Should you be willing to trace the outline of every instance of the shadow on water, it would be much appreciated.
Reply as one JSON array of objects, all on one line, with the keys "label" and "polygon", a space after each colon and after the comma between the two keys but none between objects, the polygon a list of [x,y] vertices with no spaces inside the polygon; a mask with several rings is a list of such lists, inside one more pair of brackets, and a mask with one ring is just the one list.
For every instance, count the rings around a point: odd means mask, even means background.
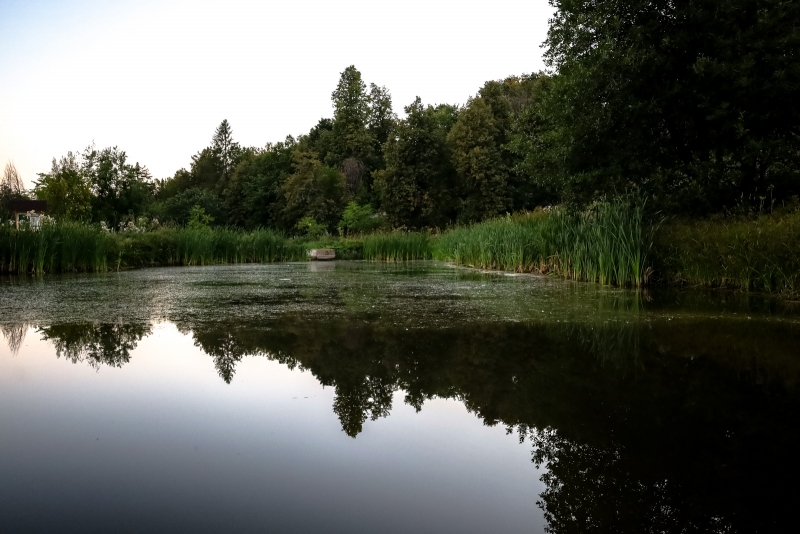
[{"label": "shadow on water", "polygon": [[[611,290],[594,296],[591,310],[538,318],[534,308],[525,320],[456,322],[429,327],[373,318],[357,302],[348,314],[321,318],[297,311],[257,320],[242,312],[236,320],[183,313],[171,318],[181,332],[192,335],[196,346],[211,357],[223,382],[235,380],[236,366],[244,357],[265,357],[294,369],[308,370],[321,384],[335,388],[333,410],[346,434],[356,439],[370,420],[390,416],[394,392],[403,391],[405,403],[420,411],[429,399],[455,398],[486,425],[501,425],[532,447],[532,462],[547,469],[542,479],[547,487],[538,500],[551,532],[774,532],[794,522],[795,482],[800,474],[796,454],[800,447],[800,323],[765,299],[741,299],[719,294],[667,292],[643,294]],[[52,343],[58,356],[94,366],[124,366],[138,342],[152,331],[149,325],[91,322],[38,326],[41,336]],[[27,324],[3,324],[3,333],[13,353],[18,349]],[[349,300],[337,294],[337,302]]]}]

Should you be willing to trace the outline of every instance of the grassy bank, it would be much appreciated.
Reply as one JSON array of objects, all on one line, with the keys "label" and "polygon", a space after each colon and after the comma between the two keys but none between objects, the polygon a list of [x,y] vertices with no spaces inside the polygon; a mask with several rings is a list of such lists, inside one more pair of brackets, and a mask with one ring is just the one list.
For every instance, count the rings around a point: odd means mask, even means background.
[{"label": "grassy bank", "polygon": [[644,222],[642,206],[621,201],[598,204],[594,209],[579,214],[558,208],[549,212],[541,211],[509,217],[448,231],[439,238],[435,248],[435,257],[462,265],[519,272],[551,273],[571,279],[609,284],[640,286],[647,283],[651,274],[649,254],[653,243],[652,231]]},{"label": "grassy bank", "polygon": [[722,218],[702,221],[682,220],[648,223],[641,208],[620,202],[600,205],[585,213],[570,213],[558,210],[513,216],[448,231],[435,241],[434,257],[461,265],[520,272],[549,273],[571,279],[616,285],[641,286],[652,282],[749,291],[764,291],[790,298],[800,296],[800,212],[766,215],[756,218]]},{"label": "grassy bank", "polygon": [[800,211],[788,214],[765,215],[755,219],[724,219],[700,221],[673,221],[663,225],[656,236],[654,266],[665,282],[715,287],[724,287],[750,291],[765,291],[793,297],[800,294]]},{"label": "grassy bank", "polygon": [[45,224],[38,232],[26,229],[16,230],[7,226],[0,227],[0,272],[11,273],[99,272],[110,270],[152,266],[204,265],[230,263],[263,262],[302,260],[307,259],[306,246],[270,230],[259,230],[248,232],[227,228],[213,229],[165,228],[150,232],[107,232],[97,227],[73,223]]},{"label": "grassy bank", "polygon": [[72,223],[50,224],[37,231],[0,227],[0,273],[98,272],[139,267],[287,261],[304,261],[310,248],[335,248],[339,259],[362,259],[378,261],[403,261],[433,258],[478,268],[550,274],[576,280],[637,287],[656,282],[776,293],[793,298],[800,294],[800,211],[751,219],[721,219],[701,221],[673,220],[654,225],[645,220],[643,207],[621,201],[599,204],[589,211],[577,213],[559,209],[514,215],[469,226],[453,228],[438,236],[425,232],[390,232],[350,238],[325,237],[313,240],[286,237],[270,230],[163,228],[148,232],[107,232],[98,227]]},{"label": "grassy bank", "polygon": [[433,255],[433,242],[430,234],[423,232],[392,232],[390,233],[381,233],[368,235],[363,238],[363,259],[381,261],[405,261],[431,259]]}]

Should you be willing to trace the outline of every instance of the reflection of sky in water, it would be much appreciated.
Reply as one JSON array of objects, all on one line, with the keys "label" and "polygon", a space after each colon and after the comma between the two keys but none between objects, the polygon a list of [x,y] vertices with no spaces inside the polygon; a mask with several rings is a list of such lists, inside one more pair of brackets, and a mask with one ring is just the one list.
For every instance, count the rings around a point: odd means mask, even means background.
[{"label": "reflection of sky in water", "polygon": [[116,530],[131,526],[144,531],[172,528],[184,531],[362,531],[519,532],[542,531],[541,511],[534,505],[542,485],[530,460],[530,447],[521,445],[501,427],[486,427],[455,400],[429,400],[419,414],[403,403],[403,392],[396,392],[391,416],[369,423],[356,440],[346,436],[331,409],[334,393],[311,375],[259,357],[245,358],[237,367],[236,379],[229,385],[220,380],[210,358],[170,324],[158,324],[151,335],[141,340],[124,368],[77,366],[54,357],[52,347],[30,330],[16,357],[0,344],[0,459],[0,516],[5,524],[33,524],[47,531],[70,523],[72,529],[97,528]]}]

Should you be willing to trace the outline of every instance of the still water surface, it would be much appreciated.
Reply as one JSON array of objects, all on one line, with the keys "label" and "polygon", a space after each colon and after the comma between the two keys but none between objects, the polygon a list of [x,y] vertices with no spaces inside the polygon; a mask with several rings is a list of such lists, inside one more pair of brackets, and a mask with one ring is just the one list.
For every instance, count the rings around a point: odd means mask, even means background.
[{"label": "still water surface", "polygon": [[800,443],[800,306],[722,293],[661,291],[640,293],[538,277],[468,271],[433,262],[398,264],[341,262],[156,269],[120,273],[0,279],[0,532],[114,531],[127,532],[675,532],[777,532],[795,522]]}]

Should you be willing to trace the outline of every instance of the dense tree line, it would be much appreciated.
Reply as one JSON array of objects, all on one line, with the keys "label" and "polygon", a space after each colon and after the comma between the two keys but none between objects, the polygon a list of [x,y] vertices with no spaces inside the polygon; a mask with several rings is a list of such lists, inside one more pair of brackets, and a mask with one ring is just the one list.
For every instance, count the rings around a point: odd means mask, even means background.
[{"label": "dense tree line", "polygon": [[40,175],[34,194],[49,201],[55,217],[115,224],[145,215],[184,225],[198,206],[215,224],[247,228],[274,227],[288,232],[363,231],[381,225],[406,229],[429,228],[485,220],[502,214],[557,203],[585,206],[600,198],[637,192],[660,212],[705,215],[713,213],[762,211],[800,194],[800,3],[780,0],[685,1],[550,0],[556,10],[545,46],[548,71],[487,82],[465,105],[425,104],[418,97],[404,108],[405,116],[397,117],[387,88],[365,82],[354,65],[344,70],[332,94],[333,118],[322,118],[308,133],[260,148],[239,146],[227,121],[221,122],[208,146],[193,156],[190,166],[163,180],[152,180],[146,167],[129,163],[123,150],[92,148],[54,160],[51,171]]}]

